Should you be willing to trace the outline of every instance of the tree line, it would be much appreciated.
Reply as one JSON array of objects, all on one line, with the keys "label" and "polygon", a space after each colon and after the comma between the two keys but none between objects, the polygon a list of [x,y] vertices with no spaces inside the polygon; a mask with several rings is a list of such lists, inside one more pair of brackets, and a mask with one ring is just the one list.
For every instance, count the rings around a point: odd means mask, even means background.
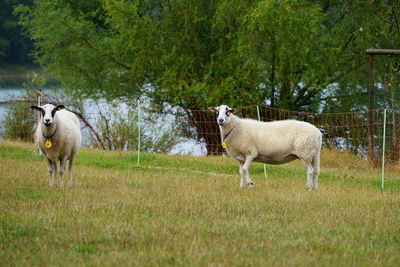
[{"label": "tree line", "polygon": [[[235,106],[264,103],[274,107],[302,111],[334,112],[368,109],[368,58],[365,53],[366,48],[397,49],[400,41],[400,8],[397,0],[285,0],[140,0],[136,1],[116,0],[73,1],[69,0],[33,0],[33,5],[23,3],[14,10],[25,33],[34,43],[34,57],[47,71],[56,75],[71,95],[106,98],[147,96],[157,103],[168,103],[186,108],[199,109],[223,103]],[[398,74],[400,65],[397,57],[386,56],[376,58],[376,105],[399,108]]]},{"label": "tree line", "polygon": [[30,52],[33,48],[33,42],[29,37],[22,35],[22,27],[18,24],[19,20],[18,16],[12,12],[17,5],[25,4],[23,5],[32,5],[33,0],[2,0],[0,3],[0,65],[20,65],[33,64],[33,59],[30,55]]}]

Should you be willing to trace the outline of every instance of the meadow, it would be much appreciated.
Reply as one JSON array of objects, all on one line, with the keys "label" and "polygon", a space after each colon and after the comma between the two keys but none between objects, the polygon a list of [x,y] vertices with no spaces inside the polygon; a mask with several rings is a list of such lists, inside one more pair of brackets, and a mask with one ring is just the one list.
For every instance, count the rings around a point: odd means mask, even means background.
[{"label": "meadow", "polygon": [[72,188],[48,187],[47,164],[33,144],[1,141],[0,146],[0,266],[203,266],[207,265],[226,266],[400,266],[400,205],[399,172],[393,172],[384,192],[380,191],[379,180],[365,177],[376,177],[376,172],[368,176],[369,169],[354,171],[345,176],[341,164],[324,164],[324,153],[322,159],[319,190],[307,192],[304,187],[306,174],[298,163],[279,166],[267,166],[267,175],[265,179],[262,164],[255,164],[250,169],[255,184],[254,188],[239,189],[239,177],[237,165],[228,160],[221,160],[216,157],[204,157],[194,162],[191,157],[142,154],[143,167],[137,168],[135,154],[89,150],[84,149],[78,154],[75,167],[74,184]]}]

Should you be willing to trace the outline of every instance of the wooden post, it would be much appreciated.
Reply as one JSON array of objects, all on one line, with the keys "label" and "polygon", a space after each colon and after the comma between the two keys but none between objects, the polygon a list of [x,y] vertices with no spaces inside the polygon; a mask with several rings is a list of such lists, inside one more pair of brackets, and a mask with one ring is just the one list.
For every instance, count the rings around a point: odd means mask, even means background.
[{"label": "wooden post", "polygon": [[375,147],[374,136],[374,113],[375,112],[371,111],[375,109],[375,83],[374,79],[375,65],[375,61],[374,54],[370,54],[369,59],[369,80],[368,95],[369,99],[368,104],[369,113],[368,116],[368,151],[369,159],[373,161],[375,161],[374,147]]},{"label": "wooden post", "polygon": [[[39,89],[37,95],[37,105],[40,106],[41,106],[42,98],[42,91],[43,90]],[[37,125],[39,125],[40,119],[40,112],[38,111],[36,112],[37,116]]]}]

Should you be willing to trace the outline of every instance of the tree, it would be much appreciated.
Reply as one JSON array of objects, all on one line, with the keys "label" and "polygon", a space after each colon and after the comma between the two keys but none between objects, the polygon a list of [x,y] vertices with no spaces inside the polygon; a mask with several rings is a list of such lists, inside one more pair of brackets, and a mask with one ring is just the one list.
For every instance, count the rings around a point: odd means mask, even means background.
[{"label": "tree", "polygon": [[324,17],[319,7],[303,1],[259,1],[251,11],[247,14],[241,37],[241,50],[252,65],[257,66],[259,75],[258,82],[264,86],[269,95],[271,105],[292,110],[316,110],[318,106],[318,99],[322,91],[331,81],[332,77],[330,68],[332,59],[332,47],[325,37],[325,29],[323,25]]},{"label": "tree", "polygon": [[[36,59],[50,72],[56,74],[71,94],[77,97],[104,97],[108,99],[119,97],[131,97],[145,94],[157,103],[167,103],[185,108],[202,109],[223,103],[234,106],[240,106],[257,103],[267,103],[280,108],[309,111],[345,111],[366,108],[367,70],[365,48],[393,48],[399,41],[398,9],[396,0],[380,1],[310,0],[306,1],[294,0],[283,1],[259,0],[240,1],[236,0],[150,0],[144,1],[100,0],[81,2],[66,0],[34,0],[34,7],[20,6],[17,10],[22,24],[30,37],[35,40]],[[396,85],[397,63],[391,59],[377,64],[378,82],[393,89],[383,90],[384,86],[379,86],[379,105],[385,105],[390,100],[394,107],[398,93]],[[200,118],[194,113],[187,111],[197,129],[201,132]],[[215,142],[205,135],[198,138],[205,138],[207,143]]]},{"label": "tree", "polygon": [[[400,15],[397,0],[379,1],[362,1],[364,2],[337,0],[313,1],[321,6],[326,18],[324,22],[328,36],[336,50],[333,70],[337,73],[335,81],[330,85],[323,98],[326,102],[324,106],[324,111],[331,112],[359,110],[368,108],[368,97],[367,93],[368,83],[368,59],[365,53],[366,48],[396,49],[400,39],[400,26],[398,22]],[[376,90],[377,104],[376,108],[384,106],[399,107],[395,100],[398,89],[395,89],[398,60],[392,57],[376,58]]]},{"label": "tree", "polygon": [[267,101],[285,108],[300,109],[316,109],[315,100],[326,83],[327,57],[320,51],[325,44],[320,7],[303,1],[274,2],[270,1],[199,1],[195,0],[183,1],[145,1],[99,0],[84,4],[74,4],[66,0],[36,0],[34,8],[20,7],[21,23],[36,42],[36,56],[39,62],[56,74],[72,92],[80,96],[105,96],[110,98],[148,93],[156,102],[166,102],[186,108],[203,108],[223,102],[234,106]]},{"label": "tree", "polygon": [[29,56],[30,51],[33,47],[32,40],[21,35],[21,28],[18,24],[18,17],[13,14],[13,7],[19,4],[31,5],[33,0],[4,0],[0,2],[0,30],[1,34],[0,39],[0,63],[15,64],[27,64],[32,63],[32,57]]}]

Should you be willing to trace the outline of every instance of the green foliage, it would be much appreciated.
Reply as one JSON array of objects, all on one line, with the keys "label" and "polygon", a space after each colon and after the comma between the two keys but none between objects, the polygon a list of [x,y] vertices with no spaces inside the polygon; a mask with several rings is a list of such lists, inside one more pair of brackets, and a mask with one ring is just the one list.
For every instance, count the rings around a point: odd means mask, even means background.
[{"label": "green foliage", "polygon": [[[74,6],[62,0],[55,1],[37,0],[34,8],[18,7],[22,23],[36,42],[38,60],[61,78],[65,85],[72,89],[75,94],[92,96],[99,95],[109,98],[147,93],[157,102],[166,102],[184,107],[201,108],[219,104],[223,101],[232,105],[242,105],[269,100],[271,88],[262,85],[271,83],[265,77],[271,67],[265,55],[270,54],[266,48],[262,53],[257,43],[265,42],[260,46],[268,47],[268,39],[263,38],[268,34],[265,28],[269,24],[270,17],[259,17],[267,10],[272,18],[283,22],[276,25],[275,30],[280,30],[286,25],[291,26],[279,35],[279,41],[285,40],[279,53],[279,60],[284,63],[295,54],[300,65],[290,61],[275,68],[277,78],[276,86],[290,78],[298,71],[311,65],[311,60],[317,51],[307,47],[302,54],[300,48],[314,42],[313,47],[317,47],[316,38],[319,32],[318,23],[321,19],[318,7],[304,5],[303,13],[296,12],[298,8],[303,6],[300,2],[281,3],[277,7],[265,1],[236,1],[235,5],[228,1],[162,1],[130,2],[118,0],[106,0],[94,3],[88,7]],[[305,78],[312,71],[305,71],[302,77],[288,81],[284,86],[289,86],[282,99],[288,98],[297,91],[301,93],[298,98],[310,98],[306,90],[320,90],[321,86],[316,89],[300,89],[295,89],[300,82],[306,83]],[[257,29],[249,30],[250,25],[259,19],[266,23]],[[297,103],[298,108],[311,103],[306,99]],[[320,83],[317,78],[309,77],[310,84],[314,85]],[[249,49],[255,39],[258,49]],[[298,34],[288,38],[297,30]],[[314,69],[321,66],[315,63]],[[324,76],[318,73],[313,76]],[[275,12],[276,7],[281,11]],[[289,54],[285,53],[294,50]]]},{"label": "green foliage", "polygon": [[249,61],[247,64],[257,66],[259,75],[258,83],[265,85],[264,90],[269,93],[272,106],[277,106],[291,110],[298,110],[305,106],[314,111],[318,106],[313,105],[319,97],[321,92],[329,82],[329,70],[330,62],[328,57],[331,53],[330,44],[324,41],[323,15],[319,8],[308,4],[303,1],[259,1],[255,6],[246,16],[240,42],[241,46],[241,51]]},{"label": "green foliage", "polygon": [[[325,112],[352,111],[369,108],[367,91],[368,85],[368,58],[365,53],[367,48],[388,49],[397,49],[400,38],[399,24],[400,11],[398,7],[399,1],[366,1],[361,4],[357,4],[352,1],[314,1],[324,3],[324,11],[327,17],[325,21],[327,36],[335,49],[335,59],[331,68],[335,73],[333,82],[327,89],[325,93],[327,102],[324,108]],[[376,107],[389,106],[395,108],[400,108],[396,100],[398,90],[398,71],[392,69],[398,69],[398,60],[390,56],[375,56],[376,68],[375,74],[376,94],[377,102]]]},{"label": "green foliage", "polygon": [[[57,75],[71,94],[81,97],[103,97],[110,99],[122,96],[132,98],[144,93],[159,103],[166,102],[186,108],[202,108],[223,103],[240,106],[257,103],[266,103],[288,109],[316,111],[322,108],[327,111],[347,111],[366,107],[367,70],[365,48],[396,48],[400,38],[397,1],[368,1],[358,5],[351,1],[300,0],[282,1],[256,0],[246,1],[172,1],[166,0],[154,1],[95,0],[86,3],[63,0],[35,0],[35,7],[19,6],[16,10],[27,33],[35,42],[37,60],[51,72]],[[377,72],[378,92],[377,105],[399,106],[397,83],[397,61],[387,57],[377,60]]]},{"label": "green foliage", "polygon": [[0,40],[0,65],[7,64],[26,64],[32,63],[32,57],[29,56],[30,51],[33,47],[33,43],[31,39],[28,38],[21,35],[21,28],[18,24],[18,17],[13,14],[13,8],[17,5],[23,4],[26,5],[31,5],[33,1],[31,0],[2,0],[0,3],[0,33],[1,31]]}]

